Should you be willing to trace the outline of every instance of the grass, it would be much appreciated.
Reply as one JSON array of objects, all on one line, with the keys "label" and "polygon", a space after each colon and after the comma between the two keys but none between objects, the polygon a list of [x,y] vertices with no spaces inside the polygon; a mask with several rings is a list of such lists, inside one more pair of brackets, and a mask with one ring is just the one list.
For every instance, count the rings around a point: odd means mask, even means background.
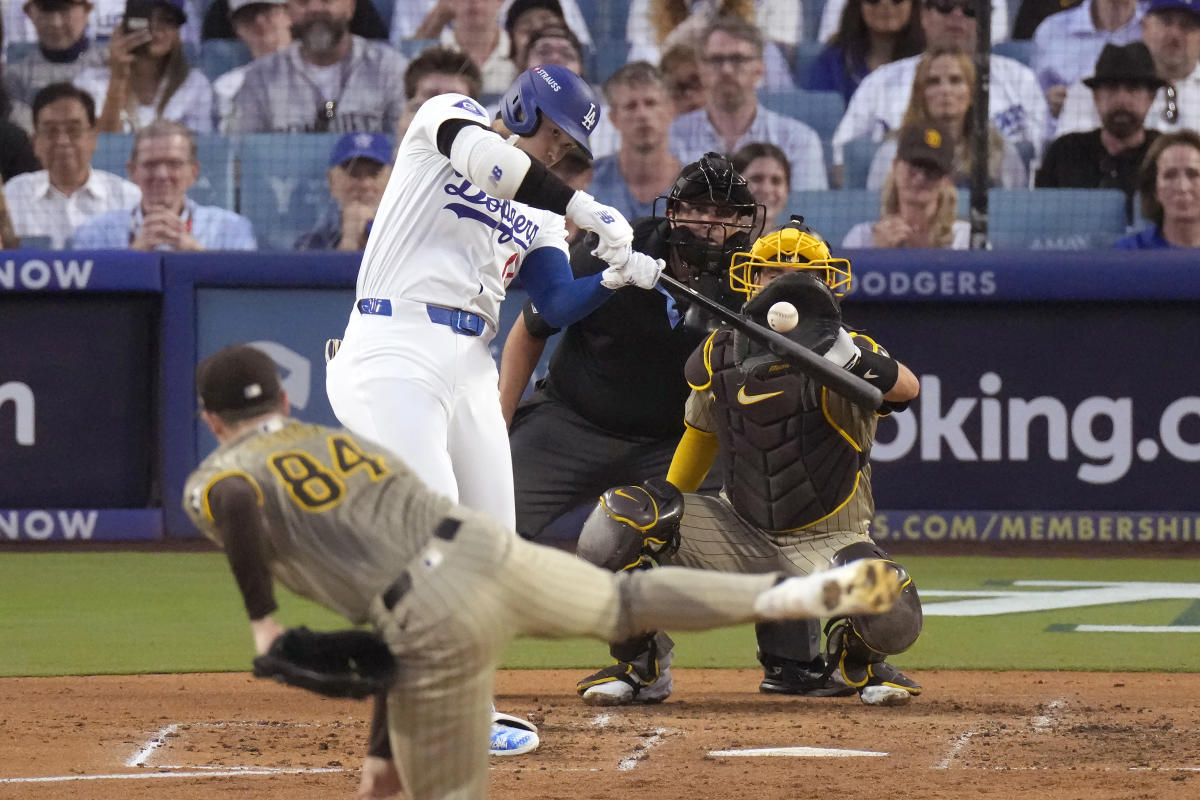
[{"label": "grass", "polygon": [[[215,553],[7,553],[0,557],[0,676],[247,670],[251,656],[249,630],[238,592],[223,556]],[[1050,669],[1192,671],[1200,661],[1200,635],[1186,632],[1082,633],[1071,629],[1080,624],[1159,626],[1200,625],[1200,601],[1187,597],[1129,602],[1120,600],[1104,605],[971,617],[937,616],[936,603],[951,598],[926,596],[928,610],[923,635],[912,649],[892,661],[906,669]],[[905,557],[904,562],[922,589],[942,592],[1004,590],[1015,580],[1135,581],[1193,583],[1197,562],[1187,559],[1014,559],[961,557]],[[755,667],[755,641],[751,625],[704,633],[678,635],[677,664],[683,667]],[[508,647],[505,667],[591,669],[608,662],[607,648],[602,643],[574,639],[555,642],[520,640]],[[346,627],[339,617],[279,589],[280,621],[323,629]],[[1191,593],[1200,598],[1200,584]]]}]

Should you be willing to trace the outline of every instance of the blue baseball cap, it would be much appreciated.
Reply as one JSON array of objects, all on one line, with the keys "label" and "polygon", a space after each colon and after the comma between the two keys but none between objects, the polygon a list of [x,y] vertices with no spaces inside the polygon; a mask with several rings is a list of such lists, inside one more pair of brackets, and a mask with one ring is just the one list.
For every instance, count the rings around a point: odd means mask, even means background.
[{"label": "blue baseball cap", "polygon": [[1181,9],[1190,11],[1200,19],[1200,0],[1150,0],[1146,8],[1146,13],[1176,9]]},{"label": "blue baseball cap", "polygon": [[338,166],[354,158],[367,158],[386,165],[390,163],[392,158],[392,141],[390,137],[380,133],[359,132],[345,133],[338,139],[331,152],[329,163],[329,167]]}]

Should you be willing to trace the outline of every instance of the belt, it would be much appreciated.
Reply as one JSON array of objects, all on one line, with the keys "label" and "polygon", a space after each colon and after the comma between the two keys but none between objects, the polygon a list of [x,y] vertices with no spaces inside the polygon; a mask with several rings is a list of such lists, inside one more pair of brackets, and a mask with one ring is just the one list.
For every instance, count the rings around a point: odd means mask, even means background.
[{"label": "belt", "polygon": [[[410,572],[406,570],[381,594],[381,600],[388,611],[392,611],[412,587],[412,580]],[[454,540],[461,525],[461,520],[449,517],[442,520],[434,531],[434,537],[447,541]]]},{"label": "belt", "polygon": [[[448,326],[457,333],[469,336],[481,336],[486,326],[485,320],[476,314],[458,309],[453,309],[427,304],[426,307],[429,318],[432,322]],[[356,301],[356,307],[361,314],[387,316],[392,316],[392,305],[390,299],[364,298]]]}]

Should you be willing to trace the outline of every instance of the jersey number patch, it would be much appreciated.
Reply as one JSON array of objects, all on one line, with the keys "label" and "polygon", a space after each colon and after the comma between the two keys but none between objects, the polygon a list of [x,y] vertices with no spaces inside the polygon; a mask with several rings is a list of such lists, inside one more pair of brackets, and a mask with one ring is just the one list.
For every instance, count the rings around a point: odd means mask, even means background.
[{"label": "jersey number patch", "polygon": [[354,441],[343,435],[335,435],[328,438],[332,468],[327,467],[307,452],[296,450],[281,451],[271,455],[268,461],[276,476],[287,489],[294,502],[307,512],[322,512],[334,507],[344,498],[346,486],[343,480],[358,471],[364,471],[373,482],[389,474],[382,457],[365,453]]}]

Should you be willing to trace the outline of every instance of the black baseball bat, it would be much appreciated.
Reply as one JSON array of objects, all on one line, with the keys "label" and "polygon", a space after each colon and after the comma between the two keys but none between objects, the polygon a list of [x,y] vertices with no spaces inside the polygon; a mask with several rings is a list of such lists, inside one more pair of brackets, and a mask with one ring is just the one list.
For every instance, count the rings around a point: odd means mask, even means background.
[{"label": "black baseball bat", "polygon": [[883,394],[879,389],[861,378],[841,368],[807,348],[737,312],[731,310],[664,273],[660,275],[659,282],[683,294],[725,322],[766,346],[770,351],[820,383],[859,406],[873,411],[878,409],[883,402]]}]

